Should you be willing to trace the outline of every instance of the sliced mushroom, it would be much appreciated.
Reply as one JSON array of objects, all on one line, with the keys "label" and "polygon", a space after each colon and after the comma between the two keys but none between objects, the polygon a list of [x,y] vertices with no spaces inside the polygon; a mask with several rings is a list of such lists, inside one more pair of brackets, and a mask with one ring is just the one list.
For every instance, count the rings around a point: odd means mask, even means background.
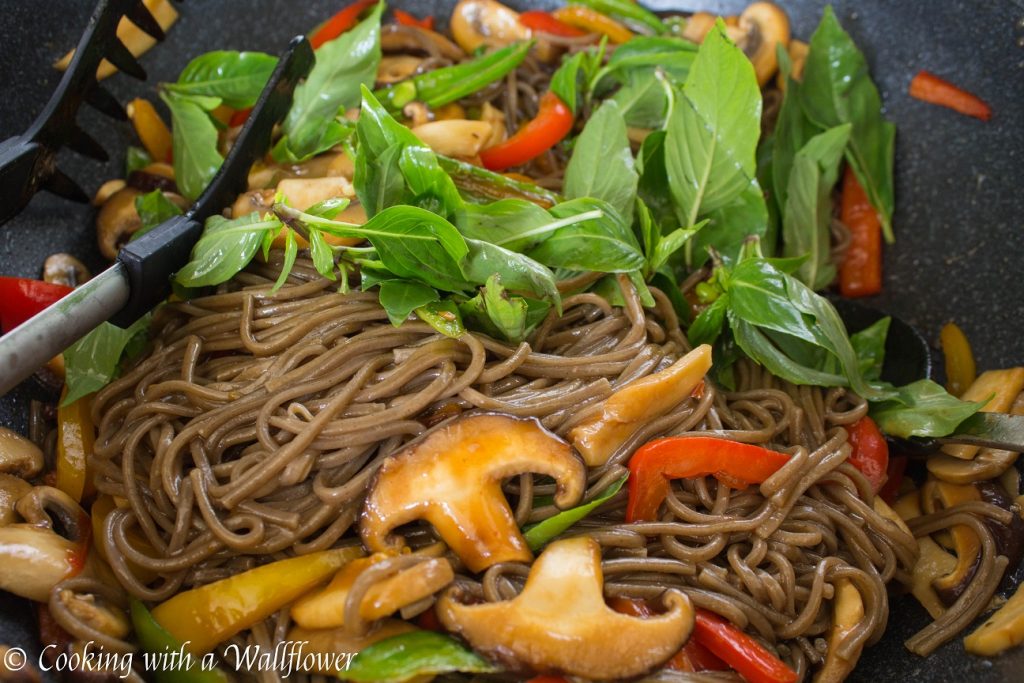
[{"label": "sliced mushroom", "polygon": [[456,5],[450,18],[450,28],[456,42],[466,53],[472,53],[483,45],[489,47],[503,47],[512,43],[527,40],[531,37],[531,31],[520,22],[518,13],[495,0],[460,0]]},{"label": "sliced mushroom", "polygon": [[476,156],[488,141],[492,133],[492,125],[486,121],[463,120],[454,120],[434,121],[414,127],[412,131],[418,138],[435,152],[449,157],[468,158]]},{"label": "sliced mushroom", "polygon": [[[371,631],[363,635],[353,635],[343,628],[325,629],[309,629],[297,626],[289,630],[286,640],[292,642],[303,643],[305,653],[328,655],[321,657],[304,657],[302,661],[323,667],[330,662],[339,663],[338,653],[343,653],[350,658],[367,647],[382,640],[417,630],[415,626],[406,621],[394,619],[381,622]],[[338,675],[339,671],[322,668],[318,668],[308,672],[334,676]]]},{"label": "sliced mushroom", "polygon": [[470,570],[477,573],[499,562],[532,560],[531,552],[521,534],[500,485],[503,479],[531,471],[555,478],[558,487],[553,502],[561,509],[577,504],[585,489],[585,467],[571,452],[569,445],[543,428],[538,421],[497,414],[480,414],[463,416],[441,426],[384,461],[369,492],[362,515],[361,534],[366,547],[376,552],[401,547],[402,538],[388,536],[394,528],[421,518],[431,523],[449,546]]},{"label": "sliced mushroom", "polygon": [[32,490],[32,486],[22,478],[11,474],[0,473],[0,527],[8,525],[18,521],[19,517],[16,511],[16,505],[18,501]]},{"label": "sliced mushroom", "polygon": [[52,588],[76,569],[73,559],[81,553],[81,545],[60,536],[48,529],[28,524],[13,524],[0,528],[0,590],[5,590],[34,601],[46,602]]},{"label": "sliced mushroom", "polygon": [[127,616],[123,610],[110,604],[100,596],[89,593],[83,594],[67,589],[63,589],[58,592],[56,599],[60,601],[75,618],[99,632],[114,638],[124,638],[131,633],[131,626]]},{"label": "sliced mushroom", "polygon": [[123,179],[113,179],[107,181],[101,185],[94,196],[92,203],[95,206],[100,207],[114,194],[126,186],[126,181]]},{"label": "sliced mushroom", "polygon": [[[927,461],[927,469],[937,478],[951,483],[964,484],[984,481],[996,478],[1012,471],[1019,454],[1011,451],[988,448],[980,448],[972,459],[966,460],[943,453],[937,453],[930,456]],[[1014,415],[1024,415],[1024,392],[1017,396],[1008,412]]]},{"label": "sliced mushroom", "polygon": [[478,651],[515,665],[525,665],[536,671],[556,671],[573,676],[602,680],[629,678],[643,674],[670,658],[688,639],[694,623],[694,612],[688,597],[672,588],[662,594],[667,613],[649,618],[637,618],[614,611],[604,601],[600,549],[596,541],[588,537],[578,537],[553,542],[532,566],[522,593],[510,601],[465,605],[460,587],[452,588],[439,599],[436,612],[446,628],[462,636]]},{"label": "sliced mushroom", "polygon": [[91,529],[89,517],[73,498],[64,492],[56,488],[48,486],[37,486],[20,498],[16,506],[17,512],[26,522],[38,527],[49,529],[74,542],[86,542]]},{"label": "sliced mushroom", "polygon": [[[1024,366],[983,372],[960,397],[963,401],[985,402],[982,412],[1007,412],[1024,389]],[[942,448],[943,453],[964,460],[974,459],[980,447],[963,445],[947,445]]]},{"label": "sliced mushroom", "polygon": [[43,281],[50,283],[59,284],[73,288],[89,280],[91,276],[89,271],[80,260],[67,253],[56,253],[48,257],[44,263],[43,270]]},{"label": "sliced mushroom", "polygon": [[488,123],[491,127],[491,133],[483,145],[485,149],[501,143],[507,140],[508,134],[506,119],[504,112],[490,104],[489,102],[485,102],[481,109],[480,120]]},{"label": "sliced mushroom", "polygon": [[711,367],[712,357],[710,345],[701,345],[662,371],[631,382],[608,397],[596,413],[570,430],[570,439],[590,467],[601,466],[645,424],[667,413],[689,397]]},{"label": "sliced mushroom", "polygon": [[431,30],[416,26],[408,26],[396,24],[387,24],[381,27],[381,49],[384,54],[403,53],[414,53],[458,62],[467,55],[456,44],[443,35]]},{"label": "sliced mushroom", "polygon": [[277,192],[283,195],[288,201],[288,205],[299,210],[304,210],[328,199],[342,198],[355,199],[355,192],[351,182],[340,176],[335,177],[309,178],[293,178],[282,180],[277,185]]},{"label": "sliced mushroom", "polygon": [[248,189],[255,190],[273,188],[282,180],[292,178],[307,178],[342,177],[351,180],[354,174],[354,162],[343,152],[331,152],[318,155],[304,162],[296,164],[286,164],[282,165],[274,164],[267,165],[257,164],[252,167],[248,179]]},{"label": "sliced mushroom", "polygon": [[[403,556],[415,563],[410,566],[398,569],[390,576],[383,576],[366,590],[360,603],[359,614],[363,620],[370,622],[383,618],[433,595],[451,583],[454,578],[454,573],[448,560],[441,558],[431,558],[420,561],[413,560],[411,556]],[[392,554],[378,553],[370,557],[354,560],[343,568],[325,588],[301,599],[292,607],[291,616],[298,625],[305,628],[318,629],[346,626],[345,615],[346,607],[352,587],[368,569],[385,561],[398,559]]]},{"label": "sliced mushroom", "polygon": [[[966,525],[954,525],[949,530],[952,546],[957,558],[957,564],[953,571],[932,581],[932,585],[940,599],[948,606],[954,603],[967,587],[977,571],[982,555],[980,538]],[[928,514],[963,503],[981,500],[980,492],[972,485],[956,485],[929,479],[921,489],[922,510]]]},{"label": "sliced mushroom", "polygon": [[964,646],[967,652],[980,656],[993,657],[1014,646],[1024,642],[1024,585],[1020,585],[1012,597],[997,611],[988,617],[984,623],[964,639]]},{"label": "sliced mushroom", "polygon": [[772,2],[755,2],[748,6],[740,15],[739,26],[744,35],[742,47],[752,62],[759,84],[763,87],[778,70],[777,45],[787,46],[790,41],[790,25],[787,13]]},{"label": "sliced mushroom", "polygon": [[377,72],[376,80],[378,84],[393,84],[407,79],[415,74],[424,60],[419,57],[408,55],[399,55],[395,56],[384,56],[381,60]]},{"label": "sliced mushroom", "polygon": [[432,120],[430,109],[424,103],[417,101],[413,101],[403,107],[403,115],[409,120],[409,124],[413,127],[424,125]]},{"label": "sliced mushroom", "polygon": [[695,43],[702,43],[704,39],[714,26],[716,21],[715,15],[705,12],[697,12],[690,16],[687,20],[682,34],[684,38]]},{"label": "sliced mushroom", "polygon": [[109,199],[101,208],[97,217],[97,238],[100,251],[104,257],[111,260],[115,259],[120,249],[141,226],[141,220],[135,206],[135,199],[142,193],[134,188],[126,187],[113,195]]},{"label": "sliced mushroom", "polygon": [[[809,51],[809,47],[808,43],[795,39],[791,39],[787,49],[791,64],[790,76],[796,81],[802,81],[803,71]],[[776,85],[780,91],[785,91],[786,83],[780,70],[776,80]]]},{"label": "sliced mushroom", "polygon": [[5,427],[0,427],[0,473],[12,474],[26,480],[34,477],[40,473],[44,465],[44,457],[42,451],[34,443],[17,433]]},{"label": "sliced mushroom", "polygon": [[[933,588],[934,581],[955,571],[957,559],[941,547],[928,535],[917,538],[918,552],[918,559],[914,566],[910,579],[910,588],[913,595],[929,613],[933,619],[938,619],[946,611],[946,607]],[[920,494],[917,490],[900,497],[894,506],[894,510],[902,520],[908,521],[921,515]]]},{"label": "sliced mushroom", "polygon": [[829,631],[827,655],[823,666],[814,677],[815,683],[841,683],[853,669],[859,659],[863,646],[863,642],[850,653],[840,654],[843,644],[862,621],[865,615],[864,603],[859,591],[849,579],[841,578],[835,584],[835,594],[833,605],[832,623]]}]

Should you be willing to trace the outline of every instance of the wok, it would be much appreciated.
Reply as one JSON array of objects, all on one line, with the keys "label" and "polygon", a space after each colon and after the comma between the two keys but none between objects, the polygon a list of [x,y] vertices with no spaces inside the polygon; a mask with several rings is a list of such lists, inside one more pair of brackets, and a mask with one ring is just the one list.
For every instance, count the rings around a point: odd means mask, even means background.
[{"label": "wok", "polygon": [[[954,319],[973,341],[979,369],[1024,364],[1024,266],[1024,232],[1020,217],[1024,214],[1024,8],[1018,0],[903,2],[880,0],[836,0],[837,16],[866,54],[890,118],[897,124],[896,245],[885,251],[885,292],[870,302],[916,325],[934,345],[941,324]],[[182,16],[165,41],[141,59],[150,76],[145,84],[120,75],[107,82],[122,103],[135,96],[155,98],[157,81],[173,80],[192,56],[213,49],[279,50],[288,38],[319,23],[347,0],[305,0],[298,2],[209,0],[178,4]],[[6,90],[0,105],[0,138],[21,132],[40,110],[60,77],[49,65],[75,43],[93,6],[90,0],[4,0],[0,16],[0,81]],[[893,600],[889,626],[882,641],[866,651],[850,681],[1020,681],[1024,648],[991,661],[966,655],[958,639],[924,660],[905,651],[903,641],[927,622],[927,616],[912,597]],[[0,274],[38,278],[44,257],[61,250],[77,254],[96,273],[103,264],[94,244],[93,209],[40,194],[17,219],[0,228]],[[906,90],[912,75],[924,67],[967,88],[992,104],[994,118],[988,124],[910,99]],[[104,179],[122,176],[123,150],[130,140],[130,130],[85,109],[78,119],[112,154],[106,166],[69,155],[62,163],[90,194]],[[0,593],[0,643],[26,647],[35,662],[34,610],[25,602]],[[0,401],[0,424],[21,430],[26,426],[28,398],[46,395],[30,380]],[[823,0],[778,0],[792,17],[794,37],[808,38],[820,17]],[[747,0],[647,0],[655,10],[700,10],[736,15]],[[390,4],[421,14],[447,15],[454,0],[399,0]],[[1013,586],[1024,578],[1018,568]]]}]

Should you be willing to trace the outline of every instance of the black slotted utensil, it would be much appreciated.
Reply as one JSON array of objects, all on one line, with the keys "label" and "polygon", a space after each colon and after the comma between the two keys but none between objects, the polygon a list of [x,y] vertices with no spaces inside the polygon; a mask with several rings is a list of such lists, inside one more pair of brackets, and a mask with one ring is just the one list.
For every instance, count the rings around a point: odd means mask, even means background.
[{"label": "black slotted utensil", "polygon": [[302,36],[293,39],[280,57],[276,68],[260,96],[238,139],[213,180],[197,201],[185,214],[166,221],[122,248],[114,265],[24,323],[0,338],[0,394],[6,393],[53,356],[59,353],[107,319],[126,328],[168,295],[170,288],[169,277],[186,262],[193,246],[201,235],[203,221],[230,203],[238,193],[246,189],[249,167],[268,150],[273,128],[288,112],[296,84],[309,73],[314,61],[313,51],[308,41]]},{"label": "black slotted utensil", "polygon": [[56,165],[56,154],[63,146],[100,162],[109,158],[104,148],[77,124],[76,119],[80,105],[84,102],[111,117],[123,120],[127,116],[117,100],[98,84],[96,73],[104,58],[122,71],[137,78],[146,79],[146,72],[116,34],[121,18],[126,17],[142,30],[158,41],[164,38],[164,31],[141,0],[100,0],[97,5],[77,46],[72,61],[45,107],[25,133],[0,142],[0,225],[19,213],[40,188],[74,201],[85,202],[88,198],[78,185]]}]

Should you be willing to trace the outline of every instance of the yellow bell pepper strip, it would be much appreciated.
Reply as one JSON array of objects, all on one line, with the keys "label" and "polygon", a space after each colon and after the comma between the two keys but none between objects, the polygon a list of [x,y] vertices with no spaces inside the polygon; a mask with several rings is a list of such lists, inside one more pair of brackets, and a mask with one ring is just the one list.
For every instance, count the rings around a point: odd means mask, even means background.
[{"label": "yellow bell pepper strip", "polygon": [[136,98],[128,103],[126,111],[140,141],[147,152],[154,161],[161,161],[170,163],[172,159],[172,136],[170,130],[150,101],[142,98]]},{"label": "yellow bell pepper strip", "polygon": [[95,436],[95,431],[90,412],[91,395],[84,396],[67,405],[63,405],[63,398],[68,393],[65,386],[57,415],[58,427],[56,477],[56,487],[66,493],[78,503],[92,496],[95,491],[87,464],[87,460],[93,452]]},{"label": "yellow bell pepper strip", "polygon": [[965,649],[972,654],[990,657],[997,655],[1009,648],[1024,642],[1024,587],[1019,586],[1013,596],[997,611],[972,633],[964,638]]},{"label": "yellow bell pepper strip", "polygon": [[554,18],[563,23],[594,33],[606,35],[611,42],[617,44],[622,44],[633,38],[634,34],[622,24],[591,8],[579,5],[569,5],[569,6],[557,9],[553,13]]},{"label": "yellow bell pepper strip", "polygon": [[152,615],[156,622],[194,654],[204,654],[226,639],[264,619],[314,588],[349,562],[363,555],[362,550],[356,546],[319,552],[274,562],[210,584],[177,594],[154,609]]},{"label": "yellow bell pepper strip", "polygon": [[635,452],[630,461],[629,497],[626,512],[627,523],[656,520],[657,511],[669,492],[669,480],[713,475],[720,481],[735,488],[762,482],[777,471],[789,461],[790,456],[753,445],[711,437],[667,437],[650,442]]},{"label": "yellow bell pepper strip", "polygon": [[940,333],[940,343],[945,359],[945,367],[947,379],[946,387],[948,392],[953,395],[959,397],[971,386],[976,378],[976,364],[970,344],[962,329],[953,322],[948,322],[942,329]]},{"label": "yellow bell pepper strip", "polygon": [[184,658],[171,660],[170,657],[182,652],[182,643],[163,628],[141,602],[133,600],[130,607],[130,612],[135,634],[144,651],[158,655],[157,666],[147,667],[146,674],[157,683],[226,683],[230,680],[222,670],[218,669],[207,670],[202,668],[200,660],[186,652]]}]

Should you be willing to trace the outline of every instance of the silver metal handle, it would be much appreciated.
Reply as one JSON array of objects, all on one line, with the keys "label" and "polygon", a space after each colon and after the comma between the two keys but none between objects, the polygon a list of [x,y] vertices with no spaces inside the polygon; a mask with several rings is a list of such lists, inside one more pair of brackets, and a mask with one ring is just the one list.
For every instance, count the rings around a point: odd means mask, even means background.
[{"label": "silver metal handle", "polygon": [[7,393],[49,360],[63,351],[125,306],[129,296],[129,286],[124,267],[119,262],[109,268],[0,338],[0,395]]}]

